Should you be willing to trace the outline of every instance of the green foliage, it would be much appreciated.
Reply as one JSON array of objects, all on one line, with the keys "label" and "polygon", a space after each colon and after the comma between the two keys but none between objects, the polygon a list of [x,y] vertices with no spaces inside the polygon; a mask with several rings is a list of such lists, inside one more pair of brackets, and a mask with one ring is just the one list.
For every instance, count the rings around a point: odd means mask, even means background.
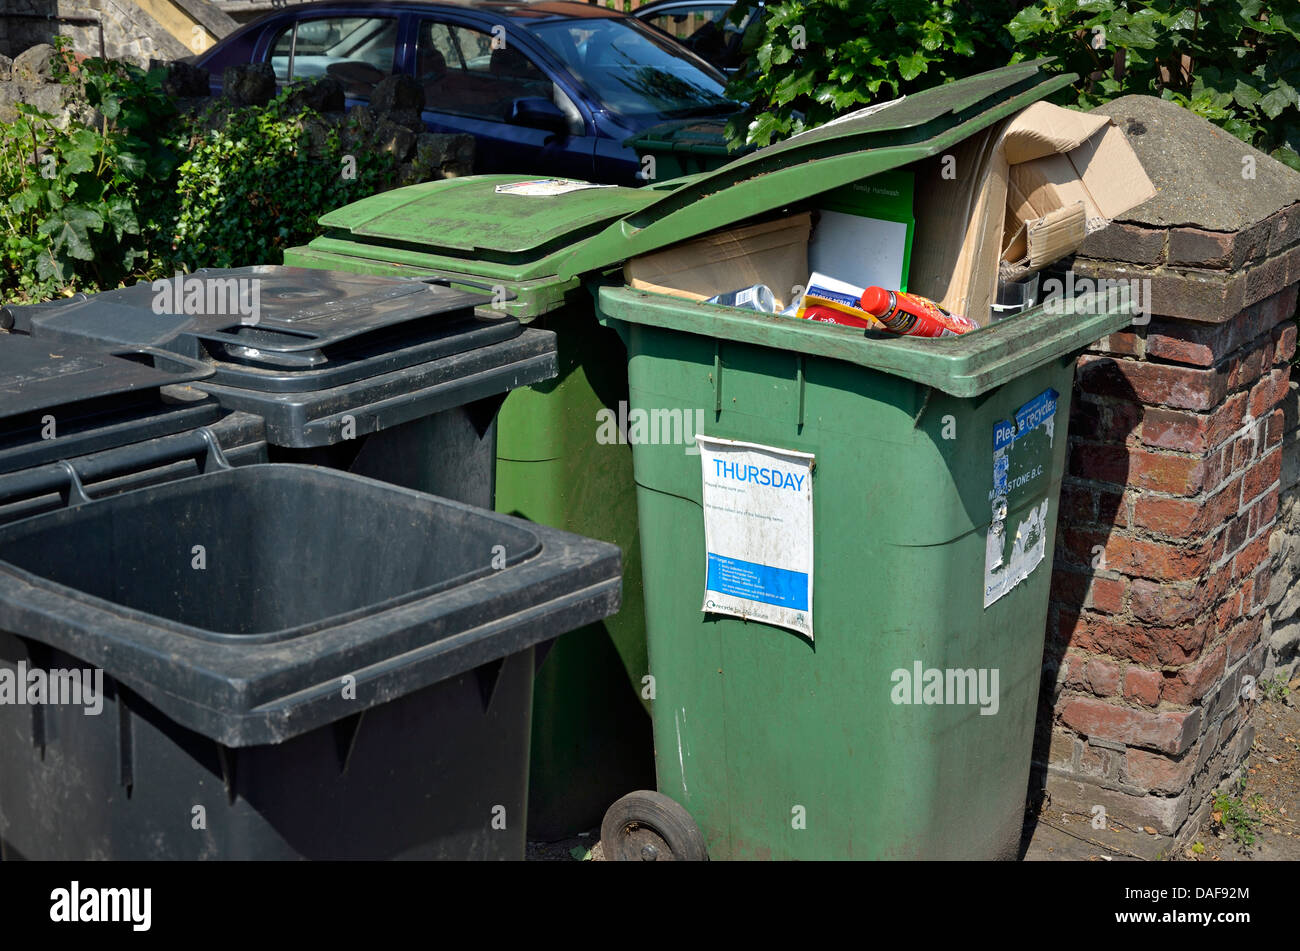
[{"label": "green foliage", "polygon": [[1300,169],[1300,97],[1293,83],[1300,72],[1300,7],[1292,2],[1267,3],[1263,0],[1146,0],[1039,0],[1016,15],[1007,26],[1017,45],[1015,60],[1050,55],[1059,57],[1058,67],[1081,75],[1074,88],[1074,103],[1085,109],[1129,93],[1156,95],[1171,100],[1294,167]]},{"label": "green foliage", "polygon": [[65,122],[28,104],[17,104],[18,119],[0,126],[0,300],[39,300],[80,290],[95,291],[191,269],[279,262],[283,248],[315,237],[317,217],[326,211],[396,184],[398,168],[394,157],[353,121],[327,120],[290,102],[289,90],[266,106],[239,109],[224,118],[211,112],[196,116],[180,115],[164,90],[165,69],[146,71],[121,62],[92,59],[77,60],[64,40],[56,43],[55,75],[67,88],[72,117]]},{"label": "green foliage", "polygon": [[[746,31],[744,48],[748,54],[748,68],[742,68],[728,87],[728,96],[748,105],[727,127],[730,141],[765,145],[806,128],[820,125],[842,112],[1005,64],[1013,49],[1004,25],[1020,4],[1004,0],[783,0],[767,5],[761,26]],[[737,23],[749,5],[740,3],[731,11]]]},{"label": "green foliage", "polygon": [[1256,813],[1263,800],[1258,794],[1248,798],[1244,795],[1246,784],[1245,776],[1241,776],[1237,784],[1237,797],[1224,793],[1217,795],[1214,800],[1212,817],[1214,824],[1229,834],[1234,841],[1247,848],[1254,844],[1263,821]]},{"label": "green foliage", "polygon": [[356,147],[366,136],[351,120],[341,128],[324,121],[316,113],[287,106],[288,89],[265,107],[246,107],[231,113],[219,130],[197,129],[188,158],[179,168],[176,189],[180,203],[173,234],[172,254],[181,268],[240,266],[280,261],[284,247],[304,242],[319,233],[314,220],[326,211],[395,185],[396,167],[390,154],[372,146]]},{"label": "green foliage", "polygon": [[[1171,100],[1300,170],[1300,7],[1291,0],[1037,0],[1031,4],[953,0],[787,0],[769,5],[762,27],[747,38],[748,69],[731,82],[729,95],[748,104],[744,114],[727,127],[730,141],[764,144],[825,122],[851,107],[878,102],[1010,62],[1052,56],[1058,59],[1050,68],[1081,76],[1061,101],[1085,109],[1129,93],[1148,94]],[[807,48],[797,48],[801,33]]]},{"label": "green foliage", "polygon": [[1271,679],[1261,679],[1258,683],[1258,687],[1265,700],[1276,702],[1281,702],[1285,701],[1290,692],[1285,676],[1279,675]]},{"label": "green foliage", "polygon": [[163,91],[163,70],[146,72],[128,64],[91,58],[77,63],[64,40],[56,43],[54,73],[76,100],[92,110],[89,122],[74,118],[61,128],[55,116],[24,103],[17,104],[18,120],[0,124],[0,215],[6,230],[0,246],[0,292],[29,299],[48,297],[57,291],[114,286],[128,276],[146,271],[155,260],[154,240],[167,207],[171,176],[178,160],[168,132],[176,111]]}]

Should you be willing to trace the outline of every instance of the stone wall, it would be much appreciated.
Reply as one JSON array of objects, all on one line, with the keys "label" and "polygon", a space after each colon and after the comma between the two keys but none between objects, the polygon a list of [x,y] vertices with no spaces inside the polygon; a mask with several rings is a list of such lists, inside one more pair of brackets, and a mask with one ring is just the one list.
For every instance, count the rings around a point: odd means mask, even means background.
[{"label": "stone wall", "polygon": [[1269,653],[1268,603],[1276,564],[1295,562],[1272,538],[1280,507],[1291,363],[1296,347],[1295,315],[1300,266],[1300,175],[1173,104],[1146,97],[1126,97],[1098,109],[1119,121],[1157,187],[1158,196],[1091,238],[1072,266],[1077,277],[1139,282],[1152,315],[1103,340],[1080,360],[1070,427],[1070,460],[1062,491],[1037,756],[1053,806],[1092,817],[1100,805],[1111,829],[1132,830],[1139,855],[1167,851],[1198,825],[1216,786],[1238,767],[1254,736],[1246,719],[1252,702],[1243,678],[1261,676]]},{"label": "stone wall", "polygon": [[34,44],[51,42],[56,34],[68,37],[77,52],[87,55],[126,60],[145,67],[151,59],[178,59],[193,55],[194,51],[172,35],[131,0],[5,0],[3,13],[0,17],[0,54],[14,57]]},{"label": "stone wall", "polygon": [[1272,577],[1266,601],[1268,609],[1265,634],[1268,648],[1263,677],[1292,679],[1300,670],[1300,383],[1291,381],[1283,401],[1282,465],[1277,526],[1270,543]]},{"label": "stone wall", "polygon": [[50,55],[54,50],[47,44],[38,44],[22,52],[12,61],[6,56],[0,55],[0,122],[10,122],[17,118],[16,103],[27,103],[51,114],[64,115],[67,98],[67,88],[52,79]]}]

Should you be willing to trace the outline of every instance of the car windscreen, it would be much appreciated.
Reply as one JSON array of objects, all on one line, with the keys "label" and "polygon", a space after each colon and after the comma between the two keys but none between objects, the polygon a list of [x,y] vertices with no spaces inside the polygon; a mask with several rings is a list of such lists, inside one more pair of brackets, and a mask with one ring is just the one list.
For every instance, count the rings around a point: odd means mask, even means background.
[{"label": "car windscreen", "polygon": [[678,118],[727,113],[737,107],[723,96],[723,83],[694,64],[671,40],[660,36],[636,21],[617,19],[581,19],[530,24],[527,29],[565,64],[566,68],[589,88],[613,114],[627,119]]}]

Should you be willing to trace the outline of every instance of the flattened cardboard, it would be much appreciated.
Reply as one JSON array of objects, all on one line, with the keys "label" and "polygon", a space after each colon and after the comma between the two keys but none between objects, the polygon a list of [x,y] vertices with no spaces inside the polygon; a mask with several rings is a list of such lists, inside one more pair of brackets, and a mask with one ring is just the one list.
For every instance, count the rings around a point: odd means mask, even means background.
[{"label": "flattened cardboard", "polygon": [[757,284],[765,284],[773,291],[779,311],[790,305],[793,287],[805,285],[809,274],[808,248],[812,214],[805,212],[789,217],[722,231],[629,260],[624,267],[624,278],[632,288],[670,294],[695,300],[702,300]]}]

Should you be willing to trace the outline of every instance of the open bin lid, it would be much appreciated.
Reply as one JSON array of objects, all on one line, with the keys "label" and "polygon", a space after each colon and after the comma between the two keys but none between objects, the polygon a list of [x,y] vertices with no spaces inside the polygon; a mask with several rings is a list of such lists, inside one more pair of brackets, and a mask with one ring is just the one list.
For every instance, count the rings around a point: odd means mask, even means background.
[{"label": "open bin lid", "polygon": [[[465,259],[464,272],[522,280],[551,276],[567,280],[780,208],[849,183],[935,155],[1069,85],[1074,75],[1045,73],[1046,59],[1005,67],[911,95],[892,103],[862,110],[736,159],[718,169],[639,189],[596,185],[555,194],[515,189],[525,179],[503,176],[479,176],[402,188],[337,209],[319,220],[333,232],[312,242],[313,249],[389,259],[412,266],[446,267],[446,257]],[[366,244],[383,246],[383,253],[367,253]]]},{"label": "open bin lid", "polygon": [[174,433],[214,422],[223,414],[216,401],[191,393],[193,399],[167,401],[160,388],[201,380],[212,375],[212,369],[179,355],[141,347],[97,350],[89,346],[72,346],[11,334],[0,345],[0,474]]}]

